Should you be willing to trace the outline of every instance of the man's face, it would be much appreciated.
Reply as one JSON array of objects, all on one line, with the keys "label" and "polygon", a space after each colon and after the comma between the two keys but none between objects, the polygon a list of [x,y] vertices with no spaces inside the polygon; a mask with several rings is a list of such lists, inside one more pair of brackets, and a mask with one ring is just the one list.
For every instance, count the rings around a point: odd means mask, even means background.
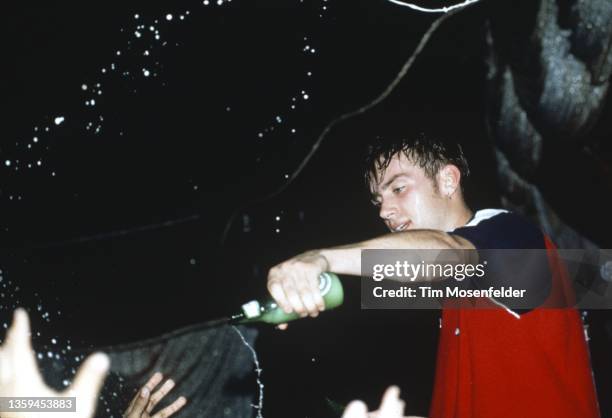
[{"label": "man's face", "polygon": [[409,229],[427,229],[444,230],[446,226],[446,218],[450,208],[449,200],[443,197],[435,186],[434,181],[427,176],[424,170],[410,161],[404,154],[400,153],[395,155],[391,160],[381,180],[380,175],[378,184],[371,183],[370,187],[375,204],[379,207],[379,214],[391,232],[398,232]]}]

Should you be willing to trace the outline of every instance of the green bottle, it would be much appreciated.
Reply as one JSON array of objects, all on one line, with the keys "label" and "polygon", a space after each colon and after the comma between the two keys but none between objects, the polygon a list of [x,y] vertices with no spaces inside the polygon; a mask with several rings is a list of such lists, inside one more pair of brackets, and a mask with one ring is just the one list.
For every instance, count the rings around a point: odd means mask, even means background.
[{"label": "green bottle", "polygon": [[[273,299],[262,302],[255,300],[248,302],[242,305],[242,312],[231,317],[231,322],[245,324],[243,323],[262,322],[272,324],[278,324],[285,323],[300,318],[298,314],[294,312],[287,314],[279,307]],[[324,272],[319,277],[319,286],[326,310],[340,306],[343,302],[344,294],[342,285],[337,275],[329,272]]]}]

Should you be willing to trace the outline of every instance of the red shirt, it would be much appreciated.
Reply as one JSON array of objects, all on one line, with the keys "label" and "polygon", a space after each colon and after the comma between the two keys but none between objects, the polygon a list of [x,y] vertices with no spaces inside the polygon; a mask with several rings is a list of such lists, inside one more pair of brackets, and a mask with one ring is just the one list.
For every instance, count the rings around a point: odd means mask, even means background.
[{"label": "red shirt", "polygon": [[[598,418],[599,413],[588,349],[581,319],[577,310],[572,308],[556,309],[541,307],[520,315],[502,308],[488,309],[443,309],[432,404],[430,410],[430,418]],[[552,281],[551,292],[545,303],[562,300],[571,306],[572,291],[566,280],[564,267],[556,256],[555,247],[549,239],[542,235],[547,250]]]}]

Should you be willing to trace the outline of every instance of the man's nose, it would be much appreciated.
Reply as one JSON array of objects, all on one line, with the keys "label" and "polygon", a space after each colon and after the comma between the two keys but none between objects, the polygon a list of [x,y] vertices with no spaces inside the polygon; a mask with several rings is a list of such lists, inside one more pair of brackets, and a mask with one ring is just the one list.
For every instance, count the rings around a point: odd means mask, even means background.
[{"label": "man's nose", "polygon": [[396,214],[396,210],[395,206],[391,205],[390,204],[383,201],[381,204],[380,208],[379,215],[385,221],[390,219]]}]

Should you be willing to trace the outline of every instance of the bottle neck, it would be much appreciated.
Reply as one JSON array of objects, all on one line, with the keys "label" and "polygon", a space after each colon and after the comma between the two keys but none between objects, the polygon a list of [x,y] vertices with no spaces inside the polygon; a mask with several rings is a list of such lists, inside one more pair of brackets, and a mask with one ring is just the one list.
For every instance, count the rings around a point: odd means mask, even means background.
[{"label": "bottle neck", "polygon": [[248,318],[247,317],[243,312],[239,312],[239,313],[232,315],[229,322],[232,324],[237,324],[242,322],[246,320]]}]

